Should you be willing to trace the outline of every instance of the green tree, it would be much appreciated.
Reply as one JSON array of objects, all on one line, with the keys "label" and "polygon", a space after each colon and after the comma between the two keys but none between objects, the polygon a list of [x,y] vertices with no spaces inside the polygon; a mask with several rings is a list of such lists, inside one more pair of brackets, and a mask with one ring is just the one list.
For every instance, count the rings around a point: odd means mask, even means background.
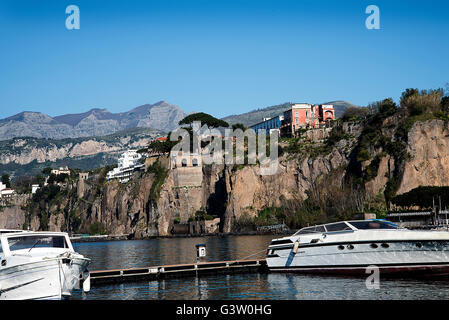
[{"label": "green tree", "polygon": [[446,112],[444,113],[449,113],[449,96],[445,96],[443,97],[442,97],[441,101],[441,105],[442,111]]},{"label": "green tree", "polygon": [[168,135],[167,138],[165,141],[156,140],[149,143],[148,150],[149,152],[158,153],[169,153],[173,147],[173,146],[177,144],[177,141],[172,141],[168,138],[170,137]]},{"label": "green tree", "polygon": [[403,106],[406,104],[407,100],[411,97],[419,94],[419,90],[415,88],[408,88],[403,92],[402,92],[400,100],[400,105]]},{"label": "green tree", "polygon": [[345,120],[354,120],[361,119],[365,118],[368,114],[369,110],[367,108],[363,107],[348,107],[344,112],[342,116],[342,119]]},{"label": "green tree", "polygon": [[56,176],[56,182],[61,183],[62,183],[69,179],[69,175],[64,173],[62,174],[60,174]]},{"label": "green tree", "polygon": [[222,120],[216,118],[208,114],[201,112],[200,113],[196,113],[189,115],[180,121],[179,120],[179,125],[188,125],[192,126],[193,121],[200,121],[202,125],[205,124],[209,127],[215,128],[222,127],[229,127],[228,123]]},{"label": "green tree", "polygon": [[42,172],[43,174],[50,175],[52,170],[52,169],[51,167],[47,167],[43,169]]},{"label": "green tree", "polygon": [[9,174],[6,174],[4,173],[1,178],[2,183],[8,188],[12,187],[11,186],[11,183]]},{"label": "green tree", "polygon": [[401,107],[406,108],[409,112],[411,116],[415,116],[427,113],[427,114],[441,111],[441,99],[443,96],[443,89],[429,90],[407,89],[402,93],[400,105]]},{"label": "green tree", "polygon": [[390,98],[388,98],[383,100],[382,100],[379,106],[379,111],[381,114],[390,115],[395,113],[397,108],[397,106],[395,102]]},{"label": "green tree", "polygon": [[237,124],[233,124],[232,127],[233,130],[240,129],[243,131],[247,130],[246,129],[246,127],[241,123],[235,123]]},{"label": "green tree", "polygon": [[45,180],[45,178],[41,175],[36,175],[34,179],[35,184],[37,184],[41,185]]}]

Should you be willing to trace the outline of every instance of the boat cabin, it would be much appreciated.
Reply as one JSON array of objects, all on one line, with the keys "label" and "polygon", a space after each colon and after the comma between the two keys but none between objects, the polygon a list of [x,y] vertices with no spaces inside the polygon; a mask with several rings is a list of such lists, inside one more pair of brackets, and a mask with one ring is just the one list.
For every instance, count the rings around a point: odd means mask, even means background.
[{"label": "boat cabin", "polygon": [[67,233],[61,232],[41,232],[23,231],[5,232],[1,229],[0,234],[0,254],[1,266],[6,265],[5,258],[17,256],[26,257],[61,254],[68,252],[74,252],[73,248]]},{"label": "boat cabin", "polygon": [[404,229],[399,226],[395,224],[388,221],[375,219],[367,220],[345,221],[339,222],[326,224],[303,228],[296,232],[294,235],[301,235],[313,233],[336,232],[346,231],[367,230],[373,230],[386,229],[390,230],[399,229]]}]

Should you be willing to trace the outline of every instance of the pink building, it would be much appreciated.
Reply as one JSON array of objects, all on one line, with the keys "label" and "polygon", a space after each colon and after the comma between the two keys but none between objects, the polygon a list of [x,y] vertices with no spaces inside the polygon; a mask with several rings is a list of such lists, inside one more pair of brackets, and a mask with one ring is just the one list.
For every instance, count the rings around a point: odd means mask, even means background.
[{"label": "pink building", "polygon": [[331,120],[335,120],[335,113],[333,105],[312,105],[304,103],[295,104],[288,110],[284,112],[284,119],[283,123],[281,127],[281,136],[291,136],[295,135],[298,130],[302,128],[317,128],[324,125]]}]

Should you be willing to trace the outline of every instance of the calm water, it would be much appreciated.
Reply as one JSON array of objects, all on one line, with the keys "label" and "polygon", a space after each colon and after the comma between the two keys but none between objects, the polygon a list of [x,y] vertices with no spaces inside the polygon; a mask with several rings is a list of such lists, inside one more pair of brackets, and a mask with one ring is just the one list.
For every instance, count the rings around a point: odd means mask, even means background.
[{"label": "calm water", "polygon": [[[293,274],[251,274],[204,276],[200,278],[172,279],[157,281],[143,281],[131,283],[104,285],[93,285],[90,292],[86,294],[77,289],[73,293],[73,299],[124,299],[140,300],[153,299],[191,299],[195,300],[208,299],[352,299],[449,299],[449,281],[409,280],[381,280],[380,289],[371,291],[365,287],[365,279],[357,278],[327,277]],[[74,243],[75,250],[92,259],[90,270],[99,270],[120,268],[143,267],[155,265],[191,263],[196,259],[196,244],[205,242],[209,261],[241,259],[258,252],[260,253],[249,258],[262,258],[268,244],[274,236],[231,236],[225,237],[159,239],[133,241],[122,241]]]}]

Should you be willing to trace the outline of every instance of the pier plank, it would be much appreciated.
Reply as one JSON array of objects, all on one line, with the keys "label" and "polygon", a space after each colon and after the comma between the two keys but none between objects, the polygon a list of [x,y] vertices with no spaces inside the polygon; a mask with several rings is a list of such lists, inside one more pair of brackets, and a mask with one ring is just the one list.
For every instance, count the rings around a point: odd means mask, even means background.
[{"label": "pier plank", "polygon": [[267,272],[267,267],[265,259],[257,260],[237,260],[225,261],[203,262],[188,264],[166,265],[136,268],[101,270],[90,271],[92,285],[114,282],[130,282],[142,280],[154,280],[166,278],[177,278],[216,274],[225,274],[251,272]]}]

